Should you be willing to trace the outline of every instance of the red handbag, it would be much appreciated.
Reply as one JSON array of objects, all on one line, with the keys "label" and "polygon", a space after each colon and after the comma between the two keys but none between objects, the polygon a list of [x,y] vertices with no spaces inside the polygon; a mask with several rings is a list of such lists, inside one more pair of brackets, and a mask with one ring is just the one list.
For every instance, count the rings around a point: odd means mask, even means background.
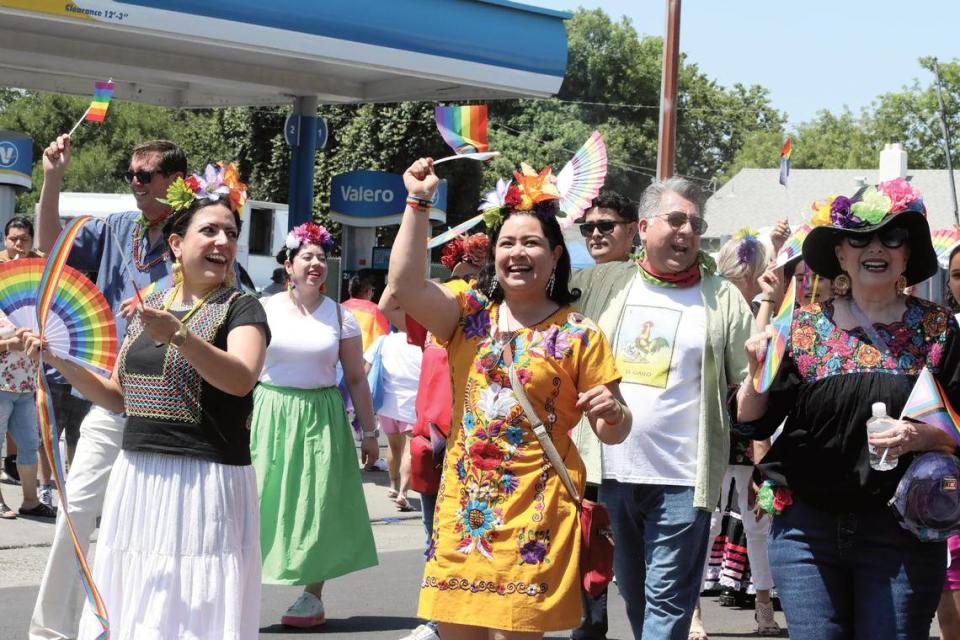
[{"label": "red handbag", "polygon": [[582,498],[573,483],[566,468],[543,423],[532,406],[515,372],[511,350],[508,345],[504,350],[505,361],[511,363],[508,370],[512,389],[548,459],[562,482],[578,506],[581,531],[581,548],[580,569],[583,590],[589,594],[591,598],[596,598],[605,590],[613,578],[614,539],[609,513],[605,505]]},{"label": "red handbag", "polygon": [[442,471],[446,438],[448,434],[453,404],[447,350],[429,344],[424,347],[416,406],[417,418],[410,443],[411,466],[410,483],[413,490],[430,495],[438,494]]}]

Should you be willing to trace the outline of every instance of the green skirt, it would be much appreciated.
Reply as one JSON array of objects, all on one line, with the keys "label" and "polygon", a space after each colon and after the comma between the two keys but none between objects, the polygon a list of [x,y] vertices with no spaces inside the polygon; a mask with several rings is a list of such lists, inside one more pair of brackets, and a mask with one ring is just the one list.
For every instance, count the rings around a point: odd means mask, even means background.
[{"label": "green skirt", "polygon": [[260,526],[263,569],[262,581],[267,584],[304,585],[318,582],[377,565],[376,550],[363,491],[353,433],[347,419],[341,395],[336,388],[308,390],[260,384],[255,388],[251,433],[251,450],[260,501]]}]

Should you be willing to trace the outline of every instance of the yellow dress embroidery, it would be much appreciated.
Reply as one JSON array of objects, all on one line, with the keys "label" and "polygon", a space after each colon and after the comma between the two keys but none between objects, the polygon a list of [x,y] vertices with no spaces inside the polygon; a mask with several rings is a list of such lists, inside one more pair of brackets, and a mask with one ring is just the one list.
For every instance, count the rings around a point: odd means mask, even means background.
[{"label": "yellow dress embroidery", "polygon": [[[580,619],[579,564],[580,535],[576,505],[550,465],[513,394],[502,355],[502,344],[493,334],[499,307],[474,288],[456,294],[461,307],[459,324],[448,346],[454,392],[453,426],[437,501],[434,531],[427,553],[418,616],[443,622],[519,631],[549,631],[576,627]],[[568,434],[582,415],[575,405],[579,392],[619,379],[607,341],[592,322],[564,307],[536,326],[519,331],[512,340],[515,367],[525,391],[545,424],[575,483],[582,489],[586,470]]]}]

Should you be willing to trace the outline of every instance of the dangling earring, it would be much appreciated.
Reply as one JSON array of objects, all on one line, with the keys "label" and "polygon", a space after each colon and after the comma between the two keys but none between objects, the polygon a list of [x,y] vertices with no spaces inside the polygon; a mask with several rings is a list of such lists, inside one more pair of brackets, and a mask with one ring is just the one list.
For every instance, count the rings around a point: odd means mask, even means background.
[{"label": "dangling earring", "polygon": [[236,275],[235,271],[231,268],[226,275],[224,280],[224,284],[229,287],[234,287],[236,284]]},{"label": "dangling earring", "polygon": [[172,269],[172,280],[175,285],[182,285],[183,280],[182,267],[181,263],[178,261],[173,264]]},{"label": "dangling earring", "polygon": [[906,276],[902,274],[897,280],[895,284],[896,290],[897,295],[902,295],[907,287],[907,281]]},{"label": "dangling earring", "polygon": [[497,276],[494,274],[491,279],[487,292],[489,298],[493,298],[496,294],[499,287],[499,282]]},{"label": "dangling earring", "polygon": [[555,268],[551,273],[550,277],[548,280],[546,287],[546,292],[548,297],[552,297],[555,283]]},{"label": "dangling earring", "polygon": [[836,296],[844,296],[848,294],[851,287],[851,283],[848,275],[844,271],[832,280],[832,288]]}]

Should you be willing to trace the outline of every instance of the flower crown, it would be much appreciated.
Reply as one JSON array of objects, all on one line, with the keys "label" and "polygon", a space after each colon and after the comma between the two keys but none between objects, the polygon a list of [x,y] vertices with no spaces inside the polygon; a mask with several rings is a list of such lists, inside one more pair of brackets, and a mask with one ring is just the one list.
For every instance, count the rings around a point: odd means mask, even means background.
[{"label": "flower crown", "polygon": [[905,211],[914,211],[925,216],[926,211],[920,192],[902,177],[898,177],[867,188],[860,196],[853,199],[842,196],[831,196],[825,200],[814,202],[811,206],[814,212],[810,222],[815,226],[830,225],[846,229],[855,229],[878,224],[886,217]]},{"label": "flower crown", "polygon": [[737,242],[737,260],[738,264],[749,264],[755,259],[760,244],[758,232],[750,228],[746,227],[738,231],[734,238]]},{"label": "flower crown", "polygon": [[486,261],[489,248],[489,239],[484,233],[476,233],[469,236],[455,238],[445,245],[441,257],[441,261],[447,268],[452,270],[461,262],[467,262],[478,267],[482,266]]},{"label": "flower crown", "polygon": [[307,222],[296,227],[289,232],[286,239],[285,244],[289,256],[291,252],[297,250],[305,243],[318,245],[325,251],[331,250],[334,246],[334,242],[332,234],[323,226],[311,222]]},{"label": "flower crown", "polygon": [[515,183],[499,178],[496,188],[486,194],[479,208],[483,213],[483,221],[488,229],[493,230],[502,225],[505,215],[511,211],[526,211],[532,209],[537,203],[562,198],[550,167],[546,167],[538,173],[526,163],[521,163],[521,172],[513,172]]},{"label": "flower crown", "polygon": [[165,199],[161,200],[176,212],[182,211],[192,206],[197,199],[206,199],[218,201],[222,198],[227,206],[234,212],[240,215],[247,198],[247,186],[239,180],[239,173],[234,163],[225,164],[221,161],[216,167],[210,164],[207,165],[203,175],[193,174],[185,179],[179,177],[169,186]]}]

